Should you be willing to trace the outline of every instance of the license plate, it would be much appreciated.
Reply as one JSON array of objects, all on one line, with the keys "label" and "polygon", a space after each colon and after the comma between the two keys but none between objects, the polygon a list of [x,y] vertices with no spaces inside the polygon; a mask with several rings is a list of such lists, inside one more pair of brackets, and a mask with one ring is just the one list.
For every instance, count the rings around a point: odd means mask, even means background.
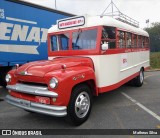
[{"label": "license plate", "polygon": [[19,103],[24,106],[26,107],[30,107],[30,101],[22,100],[20,100]]},{"label": "license plate", "polygon": [[44,104],[50,104],[50,98],[46,97],[36,96],[36,102],[38,102]]}]

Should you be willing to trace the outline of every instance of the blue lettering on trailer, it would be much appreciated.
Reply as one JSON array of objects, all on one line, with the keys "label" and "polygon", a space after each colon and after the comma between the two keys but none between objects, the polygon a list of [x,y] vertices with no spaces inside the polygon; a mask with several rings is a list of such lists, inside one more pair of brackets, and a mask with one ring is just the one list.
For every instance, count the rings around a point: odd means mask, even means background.
[{"label": "blue lettering on trailer", "polygon": [[15,64],[22,64],[31,61],[47,59],[48,58],[47,45],[47,34],[48,28],[50,28],[52,24],[56,24],[56,20],[68,17],[67,15],[62,14],[53,12],[32,7],[17,3],[4,0],[1,0],[0,3],[0,66],[12,66]]}]

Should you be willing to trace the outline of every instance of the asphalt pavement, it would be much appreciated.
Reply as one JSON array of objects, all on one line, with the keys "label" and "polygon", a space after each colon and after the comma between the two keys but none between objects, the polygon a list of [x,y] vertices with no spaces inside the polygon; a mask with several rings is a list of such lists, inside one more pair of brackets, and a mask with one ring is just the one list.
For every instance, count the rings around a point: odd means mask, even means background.
[{"label": "asphalt pavement", "polygon": [[139,88],[134,87],[125,85],[113,91],[99,95],[98,97],[94,97],[93,106],[91,114],[89,118],[85,123],[80,126],[73,126],[66,122],[66,118],[60,118],[43,115],[35,113],[29,113],[24,110],[11,105],[5,102],[4,98],[7,94],[7,90],[1,87],[0,90],[0,129],[160,129],[160,71],[155,72],[145,72],[145,78],[144,85]]}]

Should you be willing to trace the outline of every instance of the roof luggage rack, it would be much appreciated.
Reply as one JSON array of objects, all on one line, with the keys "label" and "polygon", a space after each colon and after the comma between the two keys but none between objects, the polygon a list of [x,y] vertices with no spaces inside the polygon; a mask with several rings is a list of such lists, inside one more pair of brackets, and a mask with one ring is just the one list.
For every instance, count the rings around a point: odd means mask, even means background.
[{"label": "roof luggage rack", "polygon": [[[121,12],[120,11],[117,7],[113,2],[112,0],[111,1],[111,2],[104,11],[101,15],[101,17],[105,16],[109,16],[116,19],[117,20],[121,21],[122,22],[130,25],[135,27],[139,28],[139,22],[130,17],[126,15]],[[105,13],[106,11],[111,5],[112,10],[113,11],[109,13]],[[117,11],[114,12],[114,6]]]}]

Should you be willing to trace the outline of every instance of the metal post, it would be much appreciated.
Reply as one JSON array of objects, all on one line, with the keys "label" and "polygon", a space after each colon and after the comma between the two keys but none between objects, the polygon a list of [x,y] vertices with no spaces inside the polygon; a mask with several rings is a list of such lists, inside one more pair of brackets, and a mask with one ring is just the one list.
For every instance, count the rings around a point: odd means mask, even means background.
[{"label": "metal post", "polygon": [[149,19],[146,20],[147,28],[149,28]]},{"label": "metal post", "polygon": [[56,0],[55,1],[55,9],[57,9],[56,4]]},{"label": "metal post", "polygon": [[112,10],[112,18],[113,16],[113,1],[111,0]]}]

